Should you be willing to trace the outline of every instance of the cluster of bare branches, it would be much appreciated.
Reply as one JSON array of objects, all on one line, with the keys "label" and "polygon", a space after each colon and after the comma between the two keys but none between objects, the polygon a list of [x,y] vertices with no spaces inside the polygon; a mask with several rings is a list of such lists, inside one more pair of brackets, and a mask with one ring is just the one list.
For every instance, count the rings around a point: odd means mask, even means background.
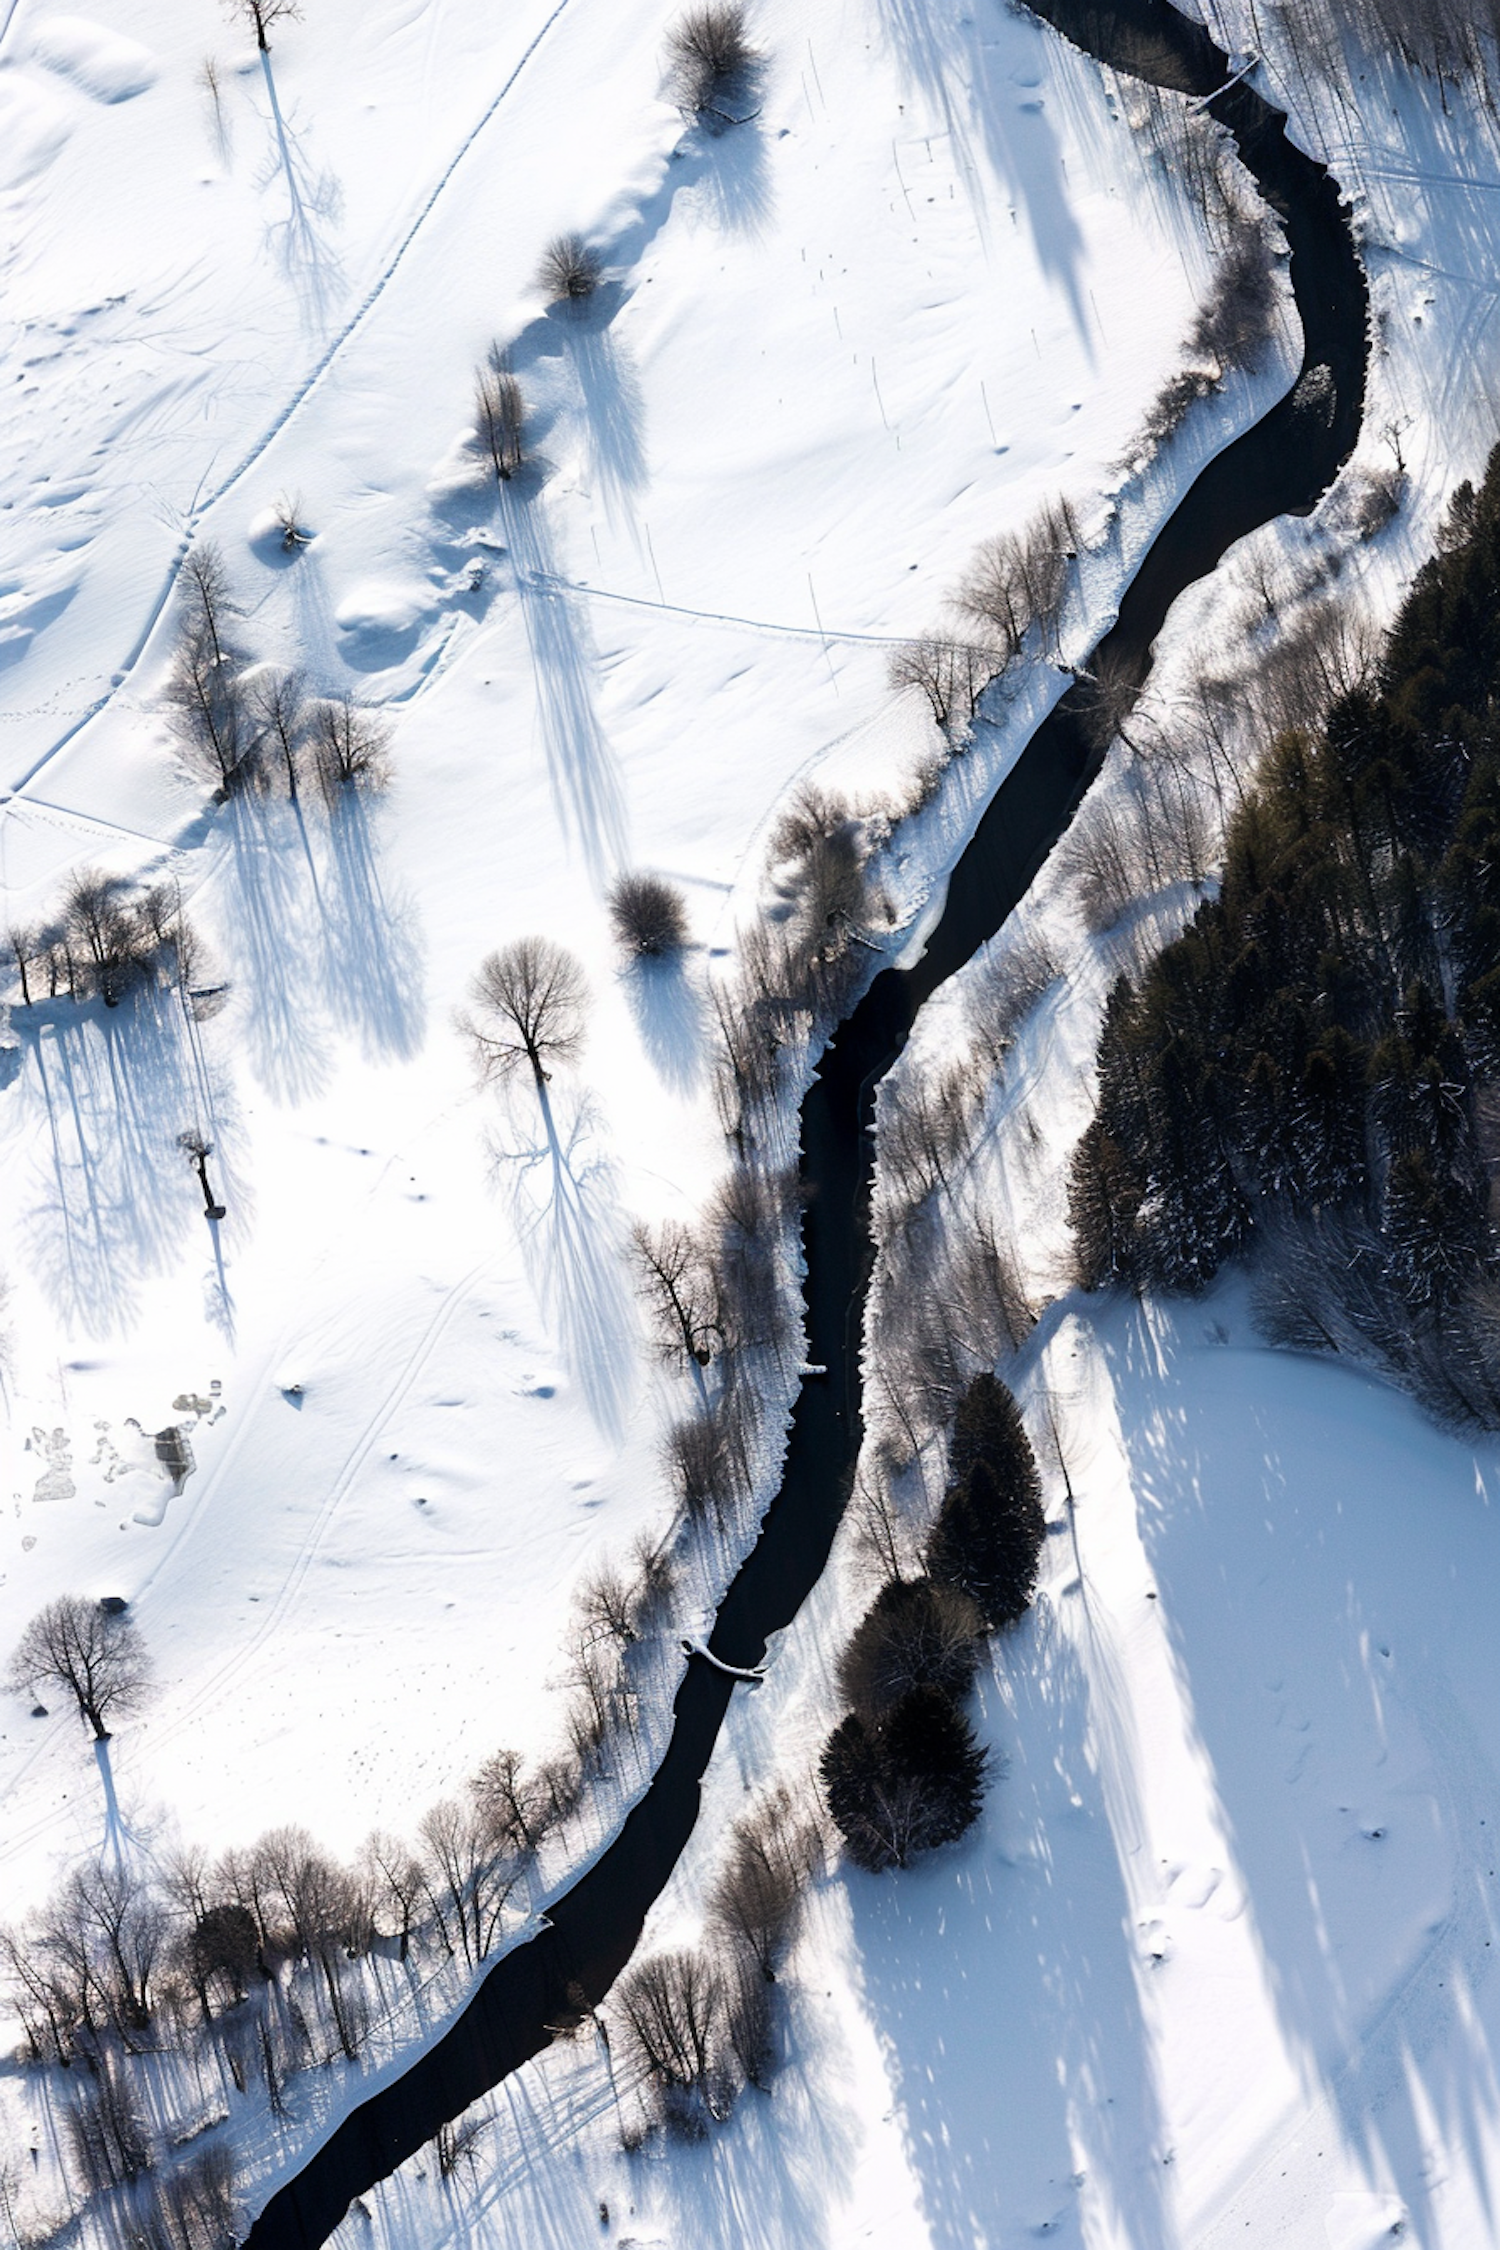
[{"label": "cluster of bare branches", "polygon": [[545,247],[538,269],[538,285],[550,299],[571,304],[583,304],[594,294],[604,270],[601,253],[575,233],[554,237]]},{"label": "cluster of bare branches", "polygon": [[670,28],[666,43],[668,89],[671,97],[685,116],[702,124],[710,133],[720,133],[752,119],[765,60],[750,40],[747,9],[737,0],[706,0],[705,4],[688,9]]},{"label": "cluster of bare branches", "polygon": [[527,936],[485,957],[471,985],[472,1008],[459,1017],[459,1027],[469,1038],[480,1077],[486,1083],[501,1083],[528,1068],[539,1091],[549,1085],[554,1068],[568,1068],[577,1058],[583,1043],[587,988],[581,968],[572,954],[546,938]]},{"label": "cluster of bare branches", "polygon": [[777,1788],[735,1823],[708,1901],[706,1944],[651,1954],[628,1969],[611,1996],[610,2007],[638,2069],[644,2116],[635,2136],[654,2127],[695,2139],[728,2115],[744,2086],[767,2087],[777,2052],[772,1988],[795,1936],[808,1886],[823,1867],[823,1848],[817,1820]]},{"label": "cluster of bare branches", "polygon": [[1097,935],[1110,929],[1138,902],[1183,881],[1202,886],[1212,871],[1218,834],[1209,803],[1178,767],[1155,761],[1137,761],[1113,791],[1090,796],[1059,852],[1059,863],[1073,884],[1088,928]]},{"label": "cluster of bare branches", "polygon": [[687,909],[680,889],[660,877],[641,872],[629,872],[618,878],[611,889],[608,902],[613,932],[628,961],[666,959],[681,953],[688,941]]},{"label": "cluster of bare branches", "polygon": [[[279,2115],[290,2076],[336,2053],[352,2059],[364,2050],[381,1986],[377,1961],[456,1958],[471,1969],[493,1954],[513,1922],[516,1887],[534,1888],[537,1857],[583,1806],[587,1781],[604,1773],[615,1745],[635,1734],[640,1669],[664,1623],[676,1578],[669,1554],[643,1539],[623,1568],[601,1563],[581,1586],[571,1643],[561,1748],[533,1765],[500,1749],[459,1789],[426,1809],[412,1838],[375,1831],[351,1865],[336,1860],[301,1827],[282,1826],[214,1858],[194,1847],[157,1857],[85,1861],[72,1870],[44,1909],[23,1925],[0,1931],[0,1960],[35,2069],[85,2065],[80,2091],[65,2108],[66,2140],[79,2192],[102,2195],[151,2175],[148,2201],[167,2242],[197,2250],[229,2240],[200,2230],[231,2194],[228,2172],[177,2161],[175,2131],[143,2103],[131,2075],[132,2058],[149,2052],[211,2057],[240,2092],[256,2086]],[[52,1686],[69,1695],[96,1737],[107,1738],[112,1718],[139,1703],[149,1675],[136,1628],[111,1605],[56,1602],[35,1619],[11,1663],[6,1685],[32,1693]]]},{"label": "cluster of bare branches", "polygon": [[1031,633],[1050,643],[1055,637],[1068,585],[1070,566],[1078,551],[1079,530],[1070,502],[1064,497],[1046,503],[1024,529],[997,535],[979,547],[950,602],[955,611],[982,634],[985,646],[994,653],[997,677],[1007,669]]},{"label": "cluster of bare branches", "polygon": [[525,409],[520,384],[508,365],[504,348],[496,343],[474,375],[474,397],[479,442],[499,485],[509,482],[522,467]]},{"label": "cluster of bare branches", "polygon": [[[165,692],[169,718],[184,763],[195,776],[210,783],[219,802],[242,791],[298,797],[309,784],[332,811],[348,791],[378,791],[387,784],[389,731],[377,713],[349,698],[315,698],[297,671],[249,663],[236,635],[240,611],[220,549],[204,540],[191,549],[178,578],[179,637]],[[283,524],[283,544],[304,538],[291,515]]]},{"label": "cluster of bare branches", "polygon": [[889,659],[887,677],[894,690],[915,689],[925,697],[934,721],[955,752],[966,748],[986,690],[1005,668],[999,652],[979,642],[930,634],[902,644]]},{"label": "cluster of bare branches", "polygon": [[176,989],[195,1015],[209,1014],[224,988],[205,986],[206,956],[174,883],[142,887],[96,869],[79,869],[70,877],[55,915],[37,924],[12,924],[0,949],[0,965],[25,1006],[64,995],[75,1002],[96,998],[112,1009],[142,986]]}]

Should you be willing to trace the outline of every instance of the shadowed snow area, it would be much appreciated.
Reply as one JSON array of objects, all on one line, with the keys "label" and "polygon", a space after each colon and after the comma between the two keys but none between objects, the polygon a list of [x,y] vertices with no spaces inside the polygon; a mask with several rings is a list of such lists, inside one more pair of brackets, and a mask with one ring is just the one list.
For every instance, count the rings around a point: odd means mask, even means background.
[{"label": "shadowed snow area", "polygon": [[[1368,2250],[1399,2231],[1422,2243],[1478,2246],[1492,2238],[1497,2183],[1496,1877],[1500,1447],[1473,1448],[1433,1430],[1407,1402],[1360,1376],[1255,1345],[1237,1286],[1197,1306],[1066,1316],[1039,1344],[1020,1395],[1053,1399],[1077,1504],[1071,1515],[1054,1465],[1043,1588],[1031,1617],[998,1642],[980,1689],[984,1732],[998,1771],[981,1829],[963,1845],[893,1879],[849,1872],[821,1889],[794,1963],[786,2061],[769,2098],[749,2093],[708,2149],[624,2158],[607,2064],[598,2050],[553,2052],[479,2106],[494,2122],[482,2180],[459,2192],[402,2172],[371,2200],[377,2244],[578,2242],[602,2200],[638,2241],[1006,2248],[1035,2240],[1161,2250],[1242,2242]],[[816,1751],[840,1627],[826,1580],[773,1657],[766,1687],[737,1697],[709,1778],[705,1820],[647,1935],[666,1944],[691,1934],[715,1844],[750,1779]],[[373,2238],[369,2223],[350,2220],[339,2245]]]}]

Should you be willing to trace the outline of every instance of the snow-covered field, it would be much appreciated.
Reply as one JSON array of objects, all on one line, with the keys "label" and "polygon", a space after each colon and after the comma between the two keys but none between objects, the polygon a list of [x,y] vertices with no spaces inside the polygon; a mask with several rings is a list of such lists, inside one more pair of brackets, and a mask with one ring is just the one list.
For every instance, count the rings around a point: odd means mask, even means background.
[{"label": "snow-covered field", "polygon": [[[276,34],[270,65],[201,8],[118,0],[106,25],[17,0],[0,36],[6,427],[0,438],[0,874],[8,923],[43,919],[78,866],[176,879],[232,990],[224,1011],[18,1009],[0,1091],[9,1527],[0,1564],[0,1640],[59,1591],[125,1595],[155,1656],[159,1692],[111,1747],[133,1848],[237,1843],[298,1820],[336,1852],[415,1816],[499,1744],[550,1745],[572,1593],[583,1571],[671,1513],[657,1444],[683,1388],[648,1356],[622,1251],[630,1218],[694,1214],[726,1162],[711,1092],[708,987],[757,904],[775,809],[812,774],[878,811],[931,748],[922,709],[885,686],[889,644],[928,625],[976,544],[1066,491],[1086,520],[1119,493],[1121,539],[1085,563],[1069,643],[1089,647],[1131,560],[1199,463],[1288,383],[1295,345],[1200,410],[1143,480],[1121,471],[1213,270],[1203,222],[1096,67],[992,0],[760,0],[765,104],[755,123],[708,141],[662,98],[663,7],[318,4]],[[894,1883],[841,1875],[820,1890],[794,1972],[792,2062],[705,2152],[624,2159],[603,2063],[569,2047],[505,2089],[478,2175],[394,2183],[372,2210],[392,2242],[595,2240],[600,2198],[645,2241],[1002,2244],[1048,2228],[1093,2245],[1372,2242],[1402,2214],[1423,2242],[1490,2240],[1496,2101],[1485,1959],[1494,1805],[1494,1468],[1367,1383],[1263,1353],[1232,1290],[1203,1308],[1046,1321],[1021,1383],[1058,1392],[1079,1504],[1032,1622],[998,1650],[986,1726],[1009,1765],[979,1842]],[[1476,110],[1372,78],[1357,131],[1296,110],[1299,132],[1359,187],[1382,329],[1361,467],[1408,461],[1409,513],[1346,570],[1379,615],[1422,552],[1443,494],[1486,450],[1500,164]],[[247,651],[385,707],[395,779],[364,818],[331,823],[244,798],[216,810],[177,762],[161,707],[187,539],[223,549]],[[482,954],[534,930],[576,950],[593,990],[588,1043],[549,1152],[529,1101],[477,1093],[454,1017]],[[1108,959],[1068,937],[1074,974],[1016,1060],[1053,1159],[1021,1177],[1009,1092],[996,1110],[996,1191],[1040,1291],[1058,1287],[1058,1163],[1087,1112],[1086,1067]],[[105,1810],[83,1731],[12,1696],[0,1712],[0,1860],[9,1915],[102,1841]],[[860,1590],[845,1561],[786,1638],[765,1692],[737,1697],[710,1804],[809,1760],[832,1712],[826,1664]],[[1053,675],[1041,670],[891,855],[892,895],[917,916]],[[603,906],[610,876],[632,865],[667,873],[688,895],[695,947],[668,986],[622,975]],[[499,502],[469,444],[473,368],[503,343],[529,403],[531,464]],[[607,278],[583,317],[548,308],[532,277],[548,237],[575,228],[600,248]],[[1173,620],[1160,680],[1242,630],[1234,568]],[[1291,581],[1350,537],[1327,520],[1251,544]],[[176,1134],[205,1128],[228,1218],[211,1234]],[[195,1470],[173,1497],[149,1433],[186,1426]],[[655,1927],[691,1920],[705,1865],[695,1845]],[[265,527],[283,495],[315,537],[289,557]]]}]

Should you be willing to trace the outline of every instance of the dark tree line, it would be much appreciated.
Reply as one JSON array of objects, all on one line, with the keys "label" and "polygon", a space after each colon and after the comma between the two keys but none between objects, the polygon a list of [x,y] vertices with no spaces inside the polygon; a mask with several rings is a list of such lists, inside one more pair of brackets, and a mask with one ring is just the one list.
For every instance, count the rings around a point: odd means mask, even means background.
[{"label": "dark tree line", "polygon": [[1032,1601],[1045,1526],[1036,1464],[1014,1398],[991,1374],[980,1374],[959,1400],[950,1443],[949,1487],[927,1543],[923,1576],[889,1576],[839,1658],[837,1682],[849,1710],[824,1747],[819,1769],[828,1810],[854,1862],[877,1873],[962,1836],[979,1817],[987,1759],[961,1706],[974,1677],[982,1635],[1017,1621]]},{"label": "dark tree line", "polygon": [[1419,574],[1368,677],[1337,695],[1320,726],[1281,732],[1227,830],[1222,888],[1135,981],[1122,977],[1110,993],[1098,1049],[1099,1106],[1074,1158],[1071,1203],[1080,1277],[1087,1286],[1202,1288],[1228,1258],[1259,1248],[1263,1310],[1274,1336],[1305,1347],[1363,1349],[1408,1381],[1439,1411],[1492,1424],[1500,1415],[1493,1307],[1497,1253],[1490,1194],[1500,1033],[1500,451],[1479,487],[1458,489],[1436,554]]}]

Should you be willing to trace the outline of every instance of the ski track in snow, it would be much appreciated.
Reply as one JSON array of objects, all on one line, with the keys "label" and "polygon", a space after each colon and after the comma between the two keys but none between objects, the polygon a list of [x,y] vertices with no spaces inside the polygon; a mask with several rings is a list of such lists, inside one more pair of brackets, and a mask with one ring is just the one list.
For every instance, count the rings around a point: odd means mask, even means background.
[{"label": "ski track in snow", "polygon": [[[463,162],[487,130],[535,54],[572,2],[560,0],[527,46],[502,87],[459,146],[422,205],[399,244],[354,312],[301,384],[236,465],[215,487],[197,495],[191,517],[195,521],[220,502],[253,468],[317,388],[380,301]],[[67,745],[76,739],[116,698],[138,666],[145,649],[170,602],[177,580],[178,566],[191,545],[191,529],[179,544],[177,558],[135,641],[117,681],[46,751],[16,784],[10,795],[20,799]]]}]

